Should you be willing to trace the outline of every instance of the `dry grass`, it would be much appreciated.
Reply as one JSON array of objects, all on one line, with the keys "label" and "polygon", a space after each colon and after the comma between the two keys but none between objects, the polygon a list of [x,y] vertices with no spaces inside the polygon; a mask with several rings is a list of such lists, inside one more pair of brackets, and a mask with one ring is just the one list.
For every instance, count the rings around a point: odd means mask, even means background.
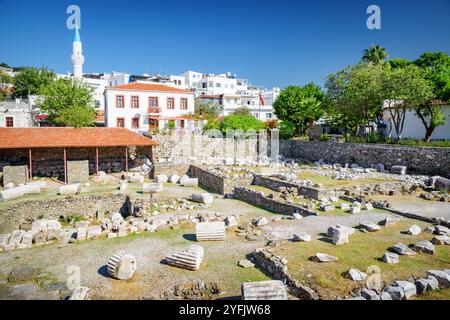
[{"label": "dry grass", "polygon": [[[349,294],[352,290],[362,285],[345,278],[343,274],[351,268],[356,268],[365,272],[369,266],[376,265],[380,267],[383,283],[387,284],[396,279],[406,279],[412,276],[423,277],[427,269],[439,269],[448,268],[450,261],[450,246],[436,246],[436,255],[420,254],[413,256],[401,256],[399,265],[389,265],[380,261],[379,258],[393,245],[399,242],[409,245],[420,239],[431,239],[433,235],[423,234],[416,236],[412,236],[401,233],[415,223],[426,228],[426,223],[405,219],[393,226],[383,227],[380,231],[373,233],[366,233],[358,232],[350,236],[350,243],[343,246],[336,246],[328,242],[320,240],[314,240],[308,243],[286,243],[277,249],[277,254],[286,257],[289,262],[288,267],[294,277],[311,285],[323,299],[331,299]],[[315,263],[308,259],[318,252],[326,253],[339,257],[339,262],[323,263]]]}]

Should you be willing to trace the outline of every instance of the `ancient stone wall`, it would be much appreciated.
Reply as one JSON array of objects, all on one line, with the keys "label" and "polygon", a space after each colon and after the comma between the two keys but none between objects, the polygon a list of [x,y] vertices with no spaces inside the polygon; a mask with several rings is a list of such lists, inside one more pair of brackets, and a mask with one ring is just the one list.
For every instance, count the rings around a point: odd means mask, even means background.
[{"label": "ancient stone wall", "polygon": [[85,183],[89,181],[89,161],[87,160],[82,160],[78,161],[68,161],[67,164],[67,178],[68,184],[81,183]]},{"label": "ancient stone wall", "polygon": [[298,189],[298,194],[303,196],[306,198],[319,200],[325,197],[329,196],[326,191],[316,188],[303,186],[293,183],[270,178],[258,175],[255,174],[252,184],[258,186],[265,187],[278,192],[279,188],[282,187],[290,188],[293,187]]},{"label": "ancient stone wall", "polygon": [[105,195],[83,196],[71,196],[42,200],[29,200],[14,204],[9,207],[0,210],[0,224],[7,222],[14,225],[19,226],[23,224],[28,224],[35,220],[42,219],[58,219],[61,217],[80,216],[88,218],[93,218],[99,210],[105,213],[109,213],[120,212],[125,215],[131,214],[133,209],[130,201],[125,195],[103,194]]},{"label": "ancient stone wall", "polygon": [[215,174],[202,169],[196,166],[191,165],[189,169],[188,174],[191,178],[198,178],[199,184],[204,187],[212,191],[213,192],[218,193],[223,195],[227,192],[231,192],[233,188],[226,186],[225,178]]},{"label": "ancient stone wall", "polygon": [[269,211],[282,214],[289,215],[294,213],[298,213],[304,216],[316,215],[316,213],[298,205],[293,204],[279,201],[275,199],[270,198],[264,195],[263,192],[245,188],[246,187],[236,187],[234,190],[234,198],[262,208]]},{"label": "ancient stone wall", "polygon": [[28,166],[24,165],[19,165],[21,166],[7,166],[3,167],[3,185],[5,186],[10,183],[12,183],[16,186],[23,183],[23,184],[27,182],[29,173],[28,172]]},{"label": "ancient stone wall", "polygon": [[408,167],[408,173],[432,175],[440,175],[446,177],[450,177],[450,148],[413,147],[397,145],[365,144],[312,141],[280,140],[280,154],[286,158],[309,162],[314,162],[322,159],[328,163],[356,163],[359,165],[368,167],[373,164],[383,163],[388,170],[394,165],[403,165]]},{"label": "ancient stone wall", "polygon": [[287,285],[294,295],[303,300],[317,300],[320,298],[314,290],[307,286],[303,285],[298,281],[289,273],[286,259],[283,258],[270,252],[273,250],[269,247],[261,248],[254,251],[251,256],[252,260],[258,267],[262,269],[266,272],[270,274],[270,276],[277,280],[281,280]]}]

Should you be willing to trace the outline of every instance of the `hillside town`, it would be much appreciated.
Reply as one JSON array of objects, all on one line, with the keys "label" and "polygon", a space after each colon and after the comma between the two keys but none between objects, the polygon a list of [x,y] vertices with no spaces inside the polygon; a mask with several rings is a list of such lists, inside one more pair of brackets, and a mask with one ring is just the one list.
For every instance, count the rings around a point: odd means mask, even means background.
[{"label": "hillside town", "polygon": [[375,44],[364,50],[360,61],[327,76],[322,87],[313,83],[265,88],[230,72],[212,73],[207,70],[189,70],[180,74],[116,72],[86,73],[81,29],[74,27],[71,60],[73,71],[61,75],[46,68],[11,66],[5,61],[0,67],[0,300],[291,300],[450,300],[450,56],[444,52],[424,52],[415,60],[388,57],[387,49]]}]

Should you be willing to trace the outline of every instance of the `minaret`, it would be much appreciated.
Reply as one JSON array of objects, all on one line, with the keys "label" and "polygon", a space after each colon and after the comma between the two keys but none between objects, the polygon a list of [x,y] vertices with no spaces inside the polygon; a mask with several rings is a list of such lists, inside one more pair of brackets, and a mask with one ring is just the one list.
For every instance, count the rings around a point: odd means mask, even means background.
[{"label": "minaret", "polygon": [[76,26],[75,31],[75,36],[73,44],[72,54],[71,58],[73,66],[74,74],[74,78],[77,79],[82,79],[83,73],[84,55],[83,57],[82,50],[82,45],[80,36],[78,26]]}]

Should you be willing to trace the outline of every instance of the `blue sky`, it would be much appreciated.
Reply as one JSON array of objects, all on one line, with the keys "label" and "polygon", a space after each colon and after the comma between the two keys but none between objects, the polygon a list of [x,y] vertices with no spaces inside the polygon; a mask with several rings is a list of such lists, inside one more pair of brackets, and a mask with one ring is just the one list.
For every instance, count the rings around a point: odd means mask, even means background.
[{"label": "blue sky", "polygon": [[[164,72],[175,74],[188,70],[217,73],[229,71],[249,79],[252,83],[269,87],[274,85],[305,84],[312,81],[322,85],[326,75],[358,61],[364,48],[372,44],[379,44],[387,48],[392,57],[416,58],[424,51],[442,51],[450,53],[450,0],[430,0],[426,1],[410,0],[322,0],[308,1],[262,0],[256,1],[234,0],[220,1],[210,0],[180,1],[176,0],[160,1],[113,0],[85,1],[80,0],[62,1],[38,1],[0,0],[0,61],[15,66],[25,65],[38,66],[44,65],[57,72],[64,73],[71,70],[70,56],[73,31],[66,29],[66,8],[72,3],[80,6],[82,23],[81,33],[86,61],[84,72],[108,72],[113,70],[134,73]],[[372,4],[380,5],[382,16],[382,30],[368,30],[366,26],[366,8]]]}]

